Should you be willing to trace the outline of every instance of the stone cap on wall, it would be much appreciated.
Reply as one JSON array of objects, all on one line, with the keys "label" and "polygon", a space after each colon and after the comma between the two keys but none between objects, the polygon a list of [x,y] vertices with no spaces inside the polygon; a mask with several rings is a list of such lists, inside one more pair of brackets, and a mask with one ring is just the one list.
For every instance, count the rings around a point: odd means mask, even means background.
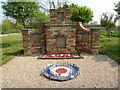
[{"label": "stone cap on wall", "polygon": [[24,29],[22,30],[23,34],[25,31],[27,34],[31,34],[31,33],[39,30],[34,29]]},{"label": "stone cap on wall", "polygon": [[81,30],[86,32],[90,32],[91,30],[84,27],[82,23],[83,22],[77,22],[77,27]]},{"label": "stone cap on wall", "polygon": [[33,31],[37,29],[35,29],[24,29],[21,31]]},{"label": "stone cap on wall", "polygon": [[97,30],[101,30],[100,29],[96,28],[90,28],[91,31]]},{"label": "stone cap on wall", "polygon": [[48,11],[70,11],[70,9],[51,9]]}]

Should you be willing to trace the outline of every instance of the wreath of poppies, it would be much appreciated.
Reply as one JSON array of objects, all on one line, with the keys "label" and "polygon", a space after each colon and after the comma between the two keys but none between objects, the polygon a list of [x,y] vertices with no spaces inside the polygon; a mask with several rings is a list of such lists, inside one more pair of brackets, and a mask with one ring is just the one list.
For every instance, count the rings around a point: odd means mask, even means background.
[{"label": "wreath of poppies", "polygon": [[70,64],[51,64],[53,65],[49,65],[45,68],[43,73],[45,77],[46,77],[53,80],[62,81],[70,80],[78,76],[79,72],[79,67],[77,65],[73,64],[72,65]]},{"label": "wreath of poppies", "polygon": [[43,58],[50,57],[74,57],[74,55],[70,54],[57,54],[59,55],[55,54],[50,54],[52,55],[46,54],[48,55],[44,55],[40,56]]}]

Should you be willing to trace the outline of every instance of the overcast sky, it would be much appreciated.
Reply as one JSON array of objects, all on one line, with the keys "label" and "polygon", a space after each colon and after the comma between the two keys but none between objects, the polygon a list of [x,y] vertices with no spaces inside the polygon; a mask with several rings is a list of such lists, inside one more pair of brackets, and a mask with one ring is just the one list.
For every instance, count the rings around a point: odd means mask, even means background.
[{"label": "overcast sky", "polygon": [[[73,3],[77,4],[81,6],[86,6],[90,8],[92,9],[90,10],[92,10],[94,15],[93,20],[94,21],[95,21],[99,22],[100,20],[100,16],[102,13],[103,12],[108,12],[112,13],[116,15],[117,13],[113,10],[115,7],[114,3],[118,3],[120,1],[118,0],[71,0],[71,3]],[[4,16],[2,12],[2,10],[1,6],[2,6],[1,2],[0,3],[0,24],[4,18],[3,19]],[[0,1],[2,1],[4,0],[0,0]]]}]

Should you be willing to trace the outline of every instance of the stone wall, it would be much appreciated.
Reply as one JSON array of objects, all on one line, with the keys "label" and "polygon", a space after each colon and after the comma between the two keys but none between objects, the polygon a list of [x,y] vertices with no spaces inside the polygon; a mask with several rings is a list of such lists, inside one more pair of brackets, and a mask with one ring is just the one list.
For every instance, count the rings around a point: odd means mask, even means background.
[{"label": "stone wall", "polygon": [[81,26],[79,25],[83,23],[78,22],[76,28],[76,32],[77,30],[76,35],[76,50],[83,51],[81,52],[91,53],[91,31],[90,30],[86,30],[81,27]]},{"label": "stone wall", "polygon": [[[46,39],[45,40],[46,36],[45,31],[46,31],[44,25],[46,24],[42,23],[41,24],[38,30],[32,30],[28,29],[26,30],[22,30],[23,39],[23,43],[24,53],[26,55],[38,54],[42,52],[42,51],[46,49],[45,46],[46,48],[46,43],[45,45],[46,41],[45,43]],[[40,41],[37,41],[37,43],[34,43],[34,39],[37,37],[35,36],[40,37]]]},{"label": "stone wall", "polygon": [[[50,21],[59,21],[57,22],[61,21],[59,22],[64,21],[70,21],[70,9],[51,9],[50,12]],[[58,12],[64,13],[63,14],[63,20],[58,20],[57,17]]]},{"label": "stone wall", "polygon": [[[70,21],[70,9],[51,9],[50,12],[50,22],[46,22],[45,24],[46,30],[46,49],[47,53],[75,53],[76,39],[76,22],[74,22]],[[66,41],[66,48],[57,48],[56,45],[56,38],[59,37],[65,37]],[[60,20],[59,18],[60,14],[61,15],[62,15]]]},{"label": "stone wall", "polygon": [[[47,53],[75,53],[76,38],[76,22],[67,21],[65,22],[48,22],[45,24],[46,28],[46,49]],[[66,48],[56,48],[56,38],[60,36],[61,37],[65,37],[66,39]]]},{"label": "stone wall", "polygon": [[[23,42],[24,54],[27,55],[38,54],[45,50],[48,53],[74,53],[78,50],[82,52],[90,53],[92,54],[96,54],[100,51],[98,51],[99,45],[99,30],[95,29],[87,29],[83,27],[81,22],[76,22],[70,21],[70,9],[53,9],[51,10],[50,11],[50,21],[44,22],[45,23],[40,23],[40,28],[39,26],[38,30],[23,30],[22,32],[23,38]],[[60,48],[56,47],[56,38],[58,37],[65,37],[65,48]],[[63,17],[60,17],[59,15],[63,15]],[[58,15],[56,14],[60,14]]]},{"label": "stone wall", "polygon": [[23,40],[23,45],[24,51],[24,55],[31,55],[32,54],[31,51],[31,39],[30,35],[31,31],[27,30],[23,30],[22,34]]},{"label": "stone wall", "polygon": [[99,29],[91,29],[92,36],[91,37],[91,42],[92,40],[91,45],[91,53],[94,54],[98,54],[99,52]]},{"label": "stone wall", "polygon": [[78,50],[82,52],[90,53],[95,54],[100,53],[98,52],[99,46],[99,29],[87,29],[83,27],[81,22],[77,22],[76,31],[76,50]]}]

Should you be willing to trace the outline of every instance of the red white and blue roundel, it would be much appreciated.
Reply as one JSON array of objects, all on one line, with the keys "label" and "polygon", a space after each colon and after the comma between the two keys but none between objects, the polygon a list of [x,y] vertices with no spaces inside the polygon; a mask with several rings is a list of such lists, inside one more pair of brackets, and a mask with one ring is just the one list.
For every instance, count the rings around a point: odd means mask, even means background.
[{"label": "red white and blue roundel", "polygon": [[64,65],[66,64],[60,65],[56,64],[56,66],[54,63],[53,65],[49,65],[49,66],[45,68],[44,73],[43,72],[44,76],[45,76],[50,79],[62,81],[67,80],[73,79],[75,77],[79,74],[79,69],[77,65],[73,64],[74,65],[68,64]]}]

